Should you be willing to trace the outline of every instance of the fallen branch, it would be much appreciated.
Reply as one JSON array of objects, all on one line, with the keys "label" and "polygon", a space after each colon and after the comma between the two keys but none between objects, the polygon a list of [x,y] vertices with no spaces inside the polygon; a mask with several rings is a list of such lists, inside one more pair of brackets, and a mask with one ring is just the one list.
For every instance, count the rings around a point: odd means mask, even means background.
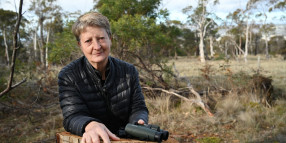
[{"label": "fallen branch", "polygon": [[190,99],[183,96],[174,92],[170,91],[160,88],[143,87],[142,87],[143,89],[152,90],[158,90],[166,93],[169,94],[176,96],[188,102],[191,102],[192,104],[194,103],[203,109],[209,116],[213,117],[214,115],[210,110],[207,104],[204,103],[201,98],[199,94],[191,87],[189,87],[189,89],[191,92],[192,93],[196,96],[196,99]]},{"label": "fallen branch", "polygon": [[[203,102],[198,92],[195,91],[192,86],[190,80],[186,77],[181,77],[177,69],[176,68],[175,64],[173,64],[173,66],[175,73],[174,72],[175,76],[175,77],[178,81],[179,80],[183,81],[187,83],[187,87],[191,93],[192,93],[196,96],[196,100],[192,99],[189,99],[187,98],[189,100],[193,103],[197,104],[200,107],[210,116],[213,117],[214,115],[210,110],[209,106]],[[183,97],[185,98],[187,97]]]}]

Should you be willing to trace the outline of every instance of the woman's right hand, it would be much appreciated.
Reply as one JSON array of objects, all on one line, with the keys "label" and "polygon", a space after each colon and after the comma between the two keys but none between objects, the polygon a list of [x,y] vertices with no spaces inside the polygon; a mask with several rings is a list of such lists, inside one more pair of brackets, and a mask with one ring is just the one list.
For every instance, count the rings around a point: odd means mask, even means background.
[{"label": "woman's right hand", "polygon": [[104,142],[105,143],[110,143],[110,137],[113,140],[119,141],[121,139],[116,136],[116,135],[109,131],[107,127],[104,124],[93,121],[92,120],[85,128],[85,133],[84,133],[82,138],[81,143],[100,143],[100,137]]}]

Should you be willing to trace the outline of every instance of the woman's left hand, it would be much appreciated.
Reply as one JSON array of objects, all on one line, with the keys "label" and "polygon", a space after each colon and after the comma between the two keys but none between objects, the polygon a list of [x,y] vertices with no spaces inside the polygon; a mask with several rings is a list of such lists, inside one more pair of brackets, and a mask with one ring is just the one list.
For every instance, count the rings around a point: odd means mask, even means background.
[{"label": "woman's left hand", "polygon": [[138,122],[138,124],[143,125],[145,123],[141,118]]}]

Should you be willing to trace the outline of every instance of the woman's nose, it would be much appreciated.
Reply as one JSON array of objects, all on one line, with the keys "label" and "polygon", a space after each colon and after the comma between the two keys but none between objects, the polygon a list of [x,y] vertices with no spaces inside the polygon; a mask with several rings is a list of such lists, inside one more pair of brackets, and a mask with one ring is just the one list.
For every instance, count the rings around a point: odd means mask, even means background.
[{"label": "woman's nose", "polygon": [[101,45],[99,41],[98,40],[94,40],[93,44],[93,48],[97,50],[99,50],[101,47]]}]

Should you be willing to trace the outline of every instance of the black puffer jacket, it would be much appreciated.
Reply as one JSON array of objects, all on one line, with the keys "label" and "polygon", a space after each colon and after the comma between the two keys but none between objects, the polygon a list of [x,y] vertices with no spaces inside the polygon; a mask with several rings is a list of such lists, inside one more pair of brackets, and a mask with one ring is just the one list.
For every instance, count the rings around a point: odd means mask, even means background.
[{"label": "black puffer jacket", "polygon": [[85,126],[92,121],[96,121],[105,124],[107,128],[116,134],[120,127],[124,127],[128,123],[133,123],[142,118],[148,124],[148,111],[145,104],[144,97],[142,93],[138,78],[138,73],[134,66],[123,61],[110,57],[108,62],[109,72],[105,82],[102,86],[98,71],[94,69],[84,56],[74,61],[62,69],[58,76],[59,94],[59,99],[64,119],[63,123],[64,127],[67,131],[80,136],[84,133]]}]

